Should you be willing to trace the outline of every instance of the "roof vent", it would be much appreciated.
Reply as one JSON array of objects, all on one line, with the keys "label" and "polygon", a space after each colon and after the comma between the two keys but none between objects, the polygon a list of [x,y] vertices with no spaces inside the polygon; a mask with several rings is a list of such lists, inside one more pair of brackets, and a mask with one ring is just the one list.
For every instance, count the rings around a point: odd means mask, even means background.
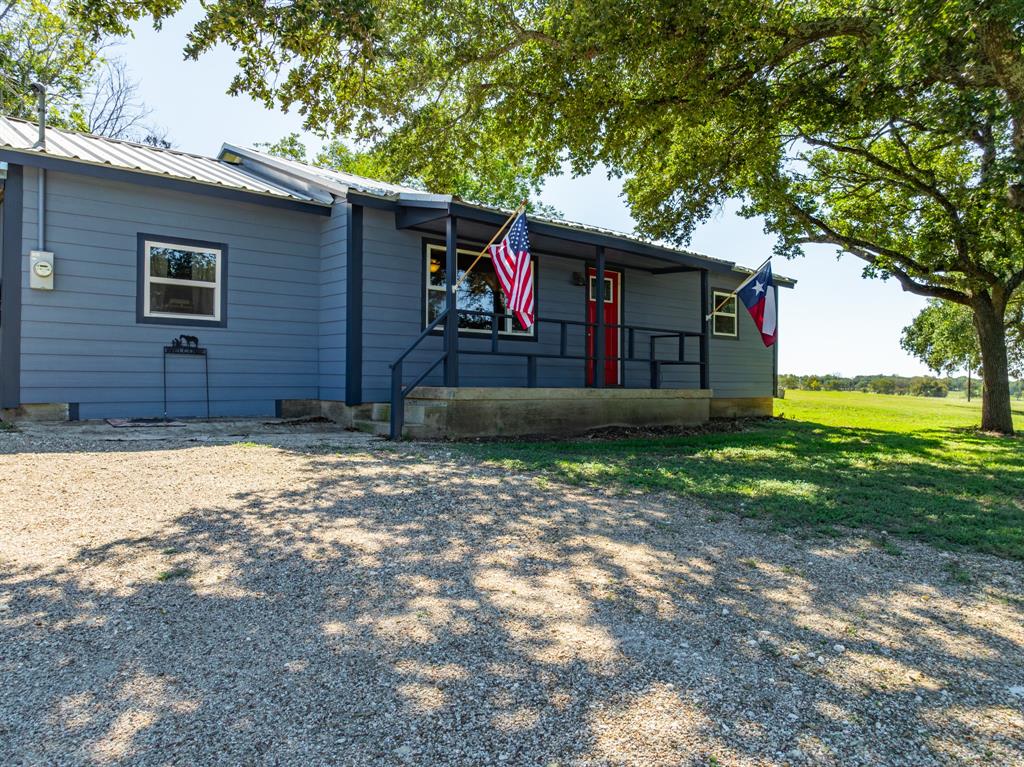
[{"label": "roof vent", "polygon": [[46,144],[46,87],[41,83],[35,82],[30,85],[31,91],[36,95],[37,101],[37,113],[38,137],[36,147],[41,150],[45,150]]}]

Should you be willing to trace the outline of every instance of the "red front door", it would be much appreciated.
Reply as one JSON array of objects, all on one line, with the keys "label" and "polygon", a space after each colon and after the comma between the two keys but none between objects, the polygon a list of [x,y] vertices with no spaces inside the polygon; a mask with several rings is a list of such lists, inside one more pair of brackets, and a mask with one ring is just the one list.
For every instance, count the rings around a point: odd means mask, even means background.
[{"label": "red front door", "polygon": [[[618,326],[621,322],[621,272],[605,269],[604,309],[604,322],[606,326],[604,344],[605,361],[604,366],[604,385],[612,386],[620,384],[620,344],[621,332]],[[596,323],[596,269],[587,267],[587,323]],[[594,385],[594,327],[587,326],[587,386]]]}]

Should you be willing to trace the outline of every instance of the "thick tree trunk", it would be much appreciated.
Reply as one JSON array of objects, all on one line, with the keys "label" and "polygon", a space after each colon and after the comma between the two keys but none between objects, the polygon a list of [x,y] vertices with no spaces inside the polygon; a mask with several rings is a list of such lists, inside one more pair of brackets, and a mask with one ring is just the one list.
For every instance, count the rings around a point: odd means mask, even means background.
[{"label": "thick tree trunk", "polygon": [[988,297],[981,297],[973,302],[973,320],[979,338],[984,379],[982,398],[982,429],[1005,434],[1014,433],[1011,409],[1005,327],[1003,313],[996,308]]}]

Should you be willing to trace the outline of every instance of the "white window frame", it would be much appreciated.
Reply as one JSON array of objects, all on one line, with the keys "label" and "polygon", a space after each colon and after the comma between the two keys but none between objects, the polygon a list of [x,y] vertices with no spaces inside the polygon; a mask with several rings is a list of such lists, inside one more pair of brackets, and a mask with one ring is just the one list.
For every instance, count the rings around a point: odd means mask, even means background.
[{"label": "white window frame", "polygon": [[[144,240],[143,255],[145,267],[143,317],[148,318],[189,320],[187,321],[218,323],[221,321],[221,299],[223,254],[220,248],[154,240]],[[215,282],[158,277],[151,274],[151,248],[165,248],[200,253],[215,253]],[[151,309],[151,288],[152,284],[164,284],[191,287],[214,288],[214,315],[202,314],[186,314],[155,311]]]},{"label": "white window frame", "polygon": [[[738,338],[738,296],[728,291],[722,291],[712,290],[712,307],[713,311],[711,319],[711,331],[713,337]],[[721,332],[717,330],[717,325],[716,321],[718,317],[729,317],[733,318],[733,333]],[[733,308],[731,312],[724,309],[718,309],[719,305],[727,298],[731,298]]]},{"label": "white window frame", "polygon": [[[444,295],[447,291],[446,285],[438,286],[432,285],[430,279],[431,254],[438,253],[446,257],[447,251],[446,245],[428,243],[425,252],[425,266],[424,327],[430,323],[430,303],[429,299],[432,292]],[[515,330],[513,317],[509,316],[503,319],[498,330],[499,335],[521,338],[534,338],[536,323],[527,330]],[[459,327],[459,333],[483,335],[490,335],[490,329]],[[475,258],[480,252],[458,248],[457,253]],[[483,267],[493,269],[493,265],[489,264],[478,263],[475,269],[479,269]],[[490,253],[484,253],[481,260],[486,259],[490,261],[491,257]],[[536,274],[534,274],[534,289],[536,297]]]}]

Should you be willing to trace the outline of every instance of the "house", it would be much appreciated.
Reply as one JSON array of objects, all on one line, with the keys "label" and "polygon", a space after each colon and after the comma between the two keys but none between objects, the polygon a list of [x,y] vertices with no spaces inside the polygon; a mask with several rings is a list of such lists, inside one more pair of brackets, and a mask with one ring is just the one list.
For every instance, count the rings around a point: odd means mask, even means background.
[{"label": "house", "polygon": [[536,279],[537,324],[526,330],[507,314],[491,268],[485,258],[458,289],[457,312],[446,312],[447,289],[507,218],[507,212],[271,156],[227,143],[215,159],[48,127],[42,135],[34,123],[0,117],[0,158],[6,165],[2,205],[2,282],[0,286],[0,405],[9,416],[77,419],[325,414],[345,425],[423,435],[503,434],[541,431],[572,432],[603,424],[693,424],[715,416],[770,415],[776,376],[776,348],[765,348],[748,314],[727,296],[752,271],[734,263],[658,245],[609,230],[535,217],[528,219]]}]

